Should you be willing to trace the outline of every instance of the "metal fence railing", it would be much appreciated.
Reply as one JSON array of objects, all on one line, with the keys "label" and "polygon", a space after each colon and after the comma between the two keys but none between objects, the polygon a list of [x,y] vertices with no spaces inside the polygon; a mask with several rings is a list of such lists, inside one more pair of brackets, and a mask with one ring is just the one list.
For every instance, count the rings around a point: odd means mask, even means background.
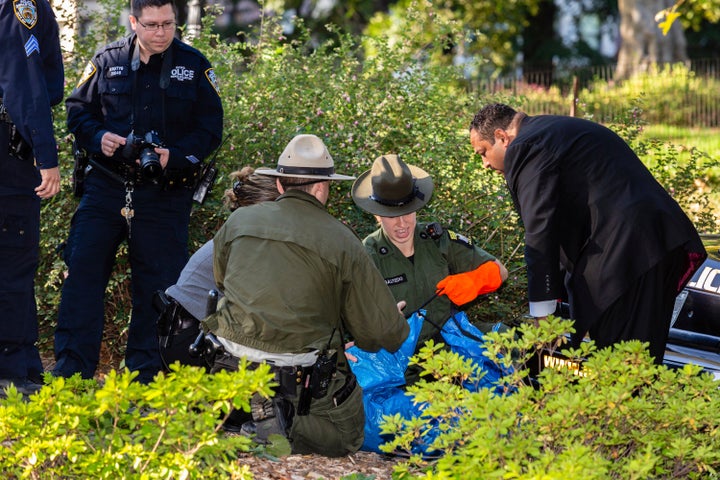
[{"label": "metal fence railing", "polygon": [[683,64],[655,65],[626,80],[615,80],[616,65],[591,66],[565,70],[553,69],[521,70],[515,75],[471,79],[469,89],[477,95],[513,94],[522,100],[521,108],[529,114],[559,114],[580,116],[589,115],[601,122],[611,121],[627,110],[634,97],[642,99],[649,121],[653,123],[666,123],[679,126],[708,127],[720,127],[720,58],[694,60]]}]

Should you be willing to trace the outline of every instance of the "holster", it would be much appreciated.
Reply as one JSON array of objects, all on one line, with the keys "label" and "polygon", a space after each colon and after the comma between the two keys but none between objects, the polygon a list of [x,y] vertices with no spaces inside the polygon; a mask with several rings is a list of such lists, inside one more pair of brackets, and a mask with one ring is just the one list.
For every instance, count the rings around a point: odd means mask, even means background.
[{"label": "holster", "polygon": [[32,147],[21,135],[2,102],[2,98],[0,98],[0,128],[4,128],[7,129],[7,137],[8,141],[7,148],[7,153],[12,156],[24,160],[32,161],[34,157],[32,150]]},{"label": "holster", "polygon": [[79,146],[75,139],[73,142],[73,154],[74,162],[71,179],[73,195],[77,198],[83,197],[84,189],[84,183],[89,170],[89,158],[87,152]]},{"label": "holster", "polygon": [[165,293],[164,291],[158,290],[153,294],[153,307],[159,314],[157,324],[157,328],[160,346],[162,348],[166,348],[170,346],[172,335],[172,328],[175,317],[178,304],[170,299]]}]

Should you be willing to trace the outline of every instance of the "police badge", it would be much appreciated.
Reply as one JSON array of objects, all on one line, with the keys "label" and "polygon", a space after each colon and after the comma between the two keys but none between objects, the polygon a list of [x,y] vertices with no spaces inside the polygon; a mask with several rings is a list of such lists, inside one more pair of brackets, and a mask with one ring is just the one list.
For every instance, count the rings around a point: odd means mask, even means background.
[{"label": "police badge", "polygon": [[29,29],[32,29],[37,23],[38,18],[37,7],[34,0],[15,0],[13,1],[15,15],[21,23]]}]

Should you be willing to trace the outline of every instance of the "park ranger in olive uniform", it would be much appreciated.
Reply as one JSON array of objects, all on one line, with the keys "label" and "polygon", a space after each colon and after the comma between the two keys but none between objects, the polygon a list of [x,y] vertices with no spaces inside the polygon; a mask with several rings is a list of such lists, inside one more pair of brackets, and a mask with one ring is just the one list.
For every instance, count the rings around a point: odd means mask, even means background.
[{"label": "park ranger in olive uniform", "polygon": [[[429,339],[434,337],[441,341],[440,330],[449,317],[456,311],[455,307],[473,300],[480,294],[495,290],[507,277],[507,271],[501,263],[466,237],[449,230],[443,230],[438,223],[416,223],[416,212],[430,200],[433,188],[432,178],[422,169],[405,163],[396,155],[384,155],[375,160],[372,168],[359,176],[352,189],[353,200],[362,209],[375,215],[381,227],[364,239],[363,243],[397,301],[407,301],[405,311],[409,314],[422,307],[427,311],[418,342],[418,349]],[[410,384],[418,379],[418,368],[409,368],[405,378]]]},{"label": "park ranger in olive uniform", "polygon": [[318,453],[329,456],[340,456],[357,451],[363,443],[364,416],[361,391],[348,367],[343,354],[345,339],[351,337],[360,348],[371,351],[381,349],[396,351],[408,335],[409,327],[392,296],[355,233],[329,214],[325,208],[331,180],[351,180],[355,178],[334,173],[333,160],[322,141],[314,135],[297,135],[288,145],[280,157],[276,169],[257,169],[256,173],[276,176],[280,196],[273,202],[265,202],[236,210],[214,237],[214,271],[216,283],[225,294],[216,312],[203,322],[204,328],[216,336],[222,348],[214,363],[214,370],[236,368],[240,357],[256,363],[267,362],[271,365],[279,385],[272,407],[260,412],[252,402],[254,422],[244,430],[262,440],[270,433],[287,433],[294,453]]}]

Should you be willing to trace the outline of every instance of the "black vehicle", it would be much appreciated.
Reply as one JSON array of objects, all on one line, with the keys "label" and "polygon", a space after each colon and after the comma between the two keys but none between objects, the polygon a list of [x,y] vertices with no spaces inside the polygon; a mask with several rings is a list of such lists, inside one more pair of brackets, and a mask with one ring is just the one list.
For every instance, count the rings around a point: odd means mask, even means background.
[{"label": "black vehicle", "polygon": [[[695,273],[684,289],[676,298],[664,359],[664,364],[670,367],[679,368],[686,364],[696,364],[715,376],[715,380],[720,380],[720,235],[704,235],[702,238],[709,256]],[[579,372],[582,368],[580,363],[568,359],[557,351],[553,353],[541,352],[539,365],[535,368],[531,367],[531,375],[539,369],[549,368],[568,367]],[[564,303],[560,311],[561,316],[569,310]]]},{"label": "black vehicle", "polygon": [[709,257],[696,272],[686,287],[678,296],[676,300],[664,361],[669,366],[681,366],[688,363],[700,365],[720,380],[720,235],[702,236]]}]

